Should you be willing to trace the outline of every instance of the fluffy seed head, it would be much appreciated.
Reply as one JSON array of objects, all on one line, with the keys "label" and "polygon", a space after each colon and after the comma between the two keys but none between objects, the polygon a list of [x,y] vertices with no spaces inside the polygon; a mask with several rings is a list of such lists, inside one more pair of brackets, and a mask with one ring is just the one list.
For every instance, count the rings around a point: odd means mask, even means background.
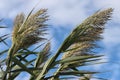
[{"label": "fluffy seed head", "polygon": [[23,13],[16,16],[16,18],[14,22],[14,26],[12,36],[12,42],[16,45],[18,50],[22,48],[25,48],[30,46],[36,43],[45,39],[44,37],[43,39],[43,35],[46,34],[47,26],[48,25],[44,23],[48,20],[48,16],[46,15],[47,9],[40,9],[40,10],[33,14],[28,15],[25,19],[25,17]]},{"label": "fluffy seed head", "polygon": [[63,58],[65,58],[71,56],[76,55],[80,54],[79,55],[83,54],[90,53],[91,49],[95,48],[96,46],[96,41],[97,41],[101,39],[102,39],[101,34],[102,33],[103,33],[105,23],[109,20],[110,20],[111,15],[113,10],[114,9],[111,8],[101,11],[96,12],[96,13],[89,17],[84,21],[79,26],[73,30],[73,31],[65,41],[63,45],[65,45],[61,48],[64,49],[61,51],[70,50],[66,52],[65,52],[63,56]]}]

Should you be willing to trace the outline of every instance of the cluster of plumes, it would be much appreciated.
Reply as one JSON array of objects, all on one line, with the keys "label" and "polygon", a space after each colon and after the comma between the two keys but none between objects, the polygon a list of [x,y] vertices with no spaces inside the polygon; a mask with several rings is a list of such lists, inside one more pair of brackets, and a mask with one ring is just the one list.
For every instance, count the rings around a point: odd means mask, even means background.
[{"label": "cluster of plumes", "polygon": [[109,20],[110,20],[111,15],[113,10],[114,9],[111,8],[101,11],[96,12],[96,13],[89,17],[81,24],[76,28],[75,28],[71,34],[68,38],[68,41],[66,41],[66,44],[68,44],[67,48],[66,46],[67,50],[64,54],[63,56],[63,60],[64,58],[76,55],[81,55],[90,54],[92,50],[93,49],[97,47],[97,46],[96,42],[100,40],[101,38],[102,40],[101,33],[103,32],[105,23]]},{"label": "cluster of plumes", "polygon": [[14,45],[15,43],[16,51],[20,49],[28,47],[40,41],[46,39],[42,37],[44,36],[42,35],[46,34],[47,26],[47,24],[45,23],[48,19],[48,16],[46,15],[47,9],[40,9],[40,10],[33,14],[32,13],[32,12],[25,18],[24,14],[22,13],[16,16],[16,18],[14,22],[14,26],[12,36],[12,41]]}]

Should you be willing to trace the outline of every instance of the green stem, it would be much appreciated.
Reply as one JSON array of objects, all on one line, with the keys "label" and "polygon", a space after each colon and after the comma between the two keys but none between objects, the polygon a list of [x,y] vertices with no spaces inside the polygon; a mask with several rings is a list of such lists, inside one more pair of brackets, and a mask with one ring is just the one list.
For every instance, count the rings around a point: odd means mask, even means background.
[{"label": "green stem", "polygon": [[12,44],[11,48],[8,50],[8,57],[6,61],[6,66],[7,64],[6,68],[7,67],[4,74],[3,75],[2,80],[8,80],[6,79],[7,77],[9,71],[10,73],[11,67],[10,69],[11,65],[10,67],[11,63],[11,58],[13,55],[15,44]]},{"label": "green stem", "polygon": [[42,71],[38,76],[36,79],[37,80],[44,80],[45,73],[49,71],[49,68],[56,59],[60,53],[60,51],[58,51],[53,57],[48,60],[44,66],[43,70]]},{"label": "green stem", "polygon": [[69,35],[63,43],[55,55],[52,57],[46,62],[42,71],[37,77],[36,80],[44,80],[45,73],[46,74],[49,70],[50,68],[48,67],[52,67],[51,66],[55,61],[58,57],[62,51],[63,50],[62,47],[63,49],[63,45],[64,47],[67,42],[67,39],[71,36]]},{"label": "green stem", "polygon": [[58,78],[59,77],[58,74],[61,70],[63,67],[61,64],[60,66],[56,72],[55,72],[53,76],[55,77],[51,78],[51,80],[56,80],[56,76]]}]

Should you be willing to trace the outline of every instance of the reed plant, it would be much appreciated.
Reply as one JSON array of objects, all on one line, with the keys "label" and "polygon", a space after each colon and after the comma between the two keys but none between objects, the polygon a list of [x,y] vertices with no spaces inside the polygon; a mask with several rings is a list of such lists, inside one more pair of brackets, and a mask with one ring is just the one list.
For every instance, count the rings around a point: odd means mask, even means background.
[{"label": "reed plant", "polygon": [[[105,55],[96,54],[95,49],[99,48],[98,42],[103,38],[101,34],[103,33],[105,28],[105,23],[106,25],[107,21],[111,19],[111,15],[113,11],[112,7],[104,10],[100,10],[96,12],[92,15],[86,19],[72,31],[70,35],[65,39],[58,50],[57,52],[52,55],[51,54],[51,43],[49,39],[45,38],[46,35],[50,35],[47,32],[49,25],[45,22],[48,21],[49,17],[47,14],[47,9],[41,9],[36,12],[32,12],[35,10],[33,9],[26,17],[24,13],[18,14],[15,19],[14,22],[13,30],[11,34],[11,39],[12,43],[10,48],[5,40],[9,37],[9,33],[2,36],[0,36],[0,43],[4,43],[4,46],[8,46],[8,49],[1,50],[0,53],[0,80],[14,80],[23,72],[27,72],[30,76],[29,80],[68,80],[74,78],[72,79],[84,80],[88,80],[92,79],[93,76],[94,78],[94,74],[99,74],[102,72],[98,71],[84,70],[83,67],[81,71],[81,67],[92,65],[101,64],[103,63],[98,61]],[[38,43],[42,43],[36,47],[33,48],[35,49],[28,48],[31,46]],[[35,56],[31,59],[27,58],[30,56]],[[0,26],[0,28],[5,28],[7,27]],[[59,58],[58,58],[61,54],[62,56],[63,57]],[[3,59],[2,56],[7,56]],[[50,70],[51,71],[53,72],[51,74]]]}]

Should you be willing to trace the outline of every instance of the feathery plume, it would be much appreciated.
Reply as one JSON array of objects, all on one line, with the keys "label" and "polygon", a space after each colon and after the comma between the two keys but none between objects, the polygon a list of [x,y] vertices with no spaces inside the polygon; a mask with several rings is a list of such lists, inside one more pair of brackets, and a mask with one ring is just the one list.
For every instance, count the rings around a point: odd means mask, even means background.
[{"label": "feathery plume", "polygon": [[[16,18],[14,22],[14,26],[12,34],[12,45],[8,52],[8,58],[6,62],[7,64],[6,72],[10,71],[11,71],[11,67],[12,63],[11,60],[14,55],[12,54],[15,54],[18,50],[29,47],[30,46],[36,43],[45,39],[44,37],[43,39],[43,35],[46,34],[47,26],[45,23],[48,19],[48,16],[46,15],[47,9],[40,9],[40,10],[33,14],[32,13],[33,9],[25,19],[25,17],[23,13],[17,15]],[[3,76],[3,80],[6,80],[7,73],[5,73]],[[10,72],[8,76],[12,74]]]},{"label": "feathery plume", "polygon": [[89,17],[82,23],[76,28],[75,28],[71,34],[66,41],[65,45],[64,43],[65,46],[62,51],[63,51],[67,50],[66,51],[63,56],[63,59],[67,57],[73,56],[75,55],[79,55],[88,54],[90,53],[92,49],[97,47],[96,41],[100,40],[101,38],[102,40],[101,33],[103,32],[105,23],[109,20],[110,20],[111,15],[113,10],[114,9],[111,8],[101,11],[96,12],[96,13]]},{"label": "feathery plume", "polygon": [[46,39],[42,37],[45,33],[46,35],[46,32],[45,32],[47,29],[47,24],[44,23],[48,20],[48,16],[46,15],[47,9],[41,9],[35,13],[30,15],[25,19],[25,18],[24,14],[21,14],[17,15],[16,19],[15,19],[13,31],[12,36],[12,41],[16,46],[16,51],[20,49],[28,47],[40,41]]}]

